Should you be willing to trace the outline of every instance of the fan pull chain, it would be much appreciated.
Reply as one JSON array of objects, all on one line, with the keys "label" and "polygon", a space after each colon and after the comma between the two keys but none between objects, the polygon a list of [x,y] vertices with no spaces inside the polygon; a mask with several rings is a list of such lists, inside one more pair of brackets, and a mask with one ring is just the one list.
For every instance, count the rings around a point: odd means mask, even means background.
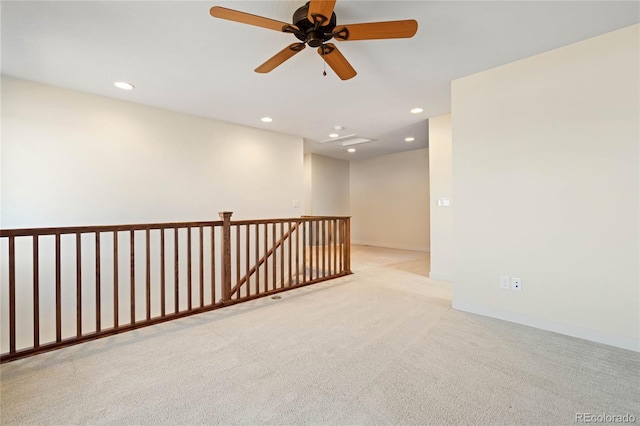
[{"label": "fan pull chain", "polygon": [[326,76],[327,74],[326,71],[326,62],[324,58],[325,53],[324,46],[323,44],[322,46],[322,50],[323,68],[323,76],[327,77]]}]

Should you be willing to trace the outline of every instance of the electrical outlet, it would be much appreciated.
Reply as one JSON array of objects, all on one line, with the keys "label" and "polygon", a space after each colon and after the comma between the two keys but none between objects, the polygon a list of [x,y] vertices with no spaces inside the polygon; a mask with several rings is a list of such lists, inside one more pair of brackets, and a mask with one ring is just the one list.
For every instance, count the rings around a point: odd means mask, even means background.
[{"label": "electrical outlet", "polygon": [[500,288],[506,290],[510,290],[510,277],[508,276],[500,276]]},{"label": "electrical outlet", "polygon": [[518,291],[520,291],[522,288],[522,282],[521,278],[518,278],[514,277],[512,278],[511,279],[511,290]]}]

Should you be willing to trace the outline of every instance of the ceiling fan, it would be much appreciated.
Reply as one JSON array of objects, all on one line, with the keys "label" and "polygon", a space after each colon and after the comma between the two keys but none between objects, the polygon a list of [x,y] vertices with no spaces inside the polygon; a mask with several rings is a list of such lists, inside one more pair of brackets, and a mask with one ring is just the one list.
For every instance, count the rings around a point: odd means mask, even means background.
[{"label": "ceiling fan", "polygon": [[311,0],[294,12],[291,24],[218,6],[211,7],[210,14],[214,17],[293,34],[300,42],[291,44],[259,66],[255,71],[259,73],[268,73],[304,49],[306,45],[317,48],[318,53],[324,60],[343,81],[354,77],[357,73],[347,60],[333,43],[326,43],[333,38],[342,41],[401,38],[409,38],[414,36],[417,31],[418,23],[414,20],[407,20],[338,25],[334,8],[336,0]]}]

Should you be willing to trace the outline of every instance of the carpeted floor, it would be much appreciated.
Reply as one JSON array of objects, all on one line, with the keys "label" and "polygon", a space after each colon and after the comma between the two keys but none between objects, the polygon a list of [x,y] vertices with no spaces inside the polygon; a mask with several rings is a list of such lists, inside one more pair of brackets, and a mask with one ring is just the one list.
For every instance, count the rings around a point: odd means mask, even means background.
[{"label": "carpeted floor", "polygon": [[353,276],[284,293],[279,301],[267,298],[1,365],[1,423],[8,425],[35,424],[429,424],[574,424],[577,413],[618,415],[631,414],[640,423],[640,354],[452,310],[450,284],[427,279],[428,255],[415,252],[355,246],[353,253]]}]

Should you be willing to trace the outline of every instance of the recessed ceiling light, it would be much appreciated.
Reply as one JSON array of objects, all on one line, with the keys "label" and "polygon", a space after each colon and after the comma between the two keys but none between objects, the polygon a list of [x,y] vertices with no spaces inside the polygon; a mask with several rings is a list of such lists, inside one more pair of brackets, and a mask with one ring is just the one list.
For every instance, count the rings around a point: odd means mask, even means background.
[{"label": "recessed ceiling light", "polygon": [[261,118],[261,121],[267,123],[269,123],[273,121],[272,118],[268,117],[265,117]]},{"label": "recessed ceiling light", "polygon": [[410,112],[414,114],[417,114],[423,112],[423,109],[421,108],[412,108]]},{"label": "recessed ceiling light", "polygon": [[405,142],[412,142],[416,139],[413,137],[407,137],[406,139],[405,137]]},{"label": "recessed ceiling light", "polygon": [[330,136],[328,137],[335,138],[339,137],[339,134],[335,133],[332,133],[328,135]]},{"label": "recessed ceiling light", "polygon": [[344,127],[339,125],[335,125],[337,126],[334,126],[334,130],[339,131],[344,130]]},{"label": "recessed ceiling light", "polygon": [[356,150],[355,148],[349,148],[348,151],[349,153],[353,153],[357,151]]},{"label": "recessed ceiling light", "polygon": [[120,82],[115,82],[114,85],[119,88],[125,90],[130,90],[134,89],[135,86],[133,84],[126,82],[122,82],[122,81]]}]

